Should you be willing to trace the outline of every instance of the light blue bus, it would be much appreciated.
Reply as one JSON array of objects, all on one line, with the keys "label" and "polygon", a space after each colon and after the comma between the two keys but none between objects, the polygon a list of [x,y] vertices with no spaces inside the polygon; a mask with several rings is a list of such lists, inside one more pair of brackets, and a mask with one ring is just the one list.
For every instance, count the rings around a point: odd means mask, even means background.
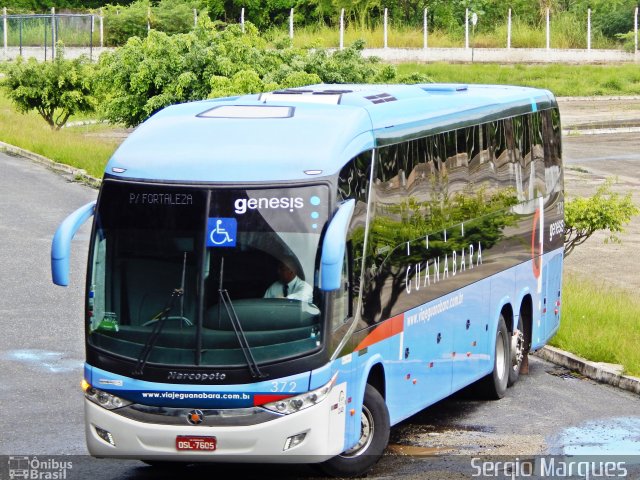
[{"label": "light blue bus", "polygon": [[60,225],[52,244],[52,275],[55,284],[67,285],[71,237],[83,222],[94,216],[86,286],[86,358],[84,380],[87,445],[92,456],[138,458],[152,464],[167,462],[270,462],[317,463],[329,474],[345,476],[363,473],[377,461],[387,445],[391,426],[472,383],[482,396],[499,399],[527,366],[527,353],[543,346],[558,328],[563,250],[563,177],[559,112],[553,95],[545,90],[504,86],[423,84],[419,85],[320,85],[171,106],[154,115],[127,138],[107,164],[98,200],[77,210]]}]

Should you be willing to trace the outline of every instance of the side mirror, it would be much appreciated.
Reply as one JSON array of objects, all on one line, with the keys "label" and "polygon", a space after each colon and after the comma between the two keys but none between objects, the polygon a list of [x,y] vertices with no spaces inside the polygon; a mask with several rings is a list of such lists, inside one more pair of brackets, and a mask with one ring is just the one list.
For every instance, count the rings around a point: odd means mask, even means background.
[{"label": "side mirror", "polygon": [[71,245],[71,241],[80,227],[94,214],[96,203],[97,202],[93,201],[81,207],[67,217],[59,226],[53,238],[51,250],[51,264],[52,280],[54,284],[61,286],[67,286],[69,282],[69,264]]},{"label": "side mirror", "polygon": [[347,231],[355,208],[355,200],[351,199],[342,204],[332,219],[327,229],[322,247],[320,282],[320,289],[324,291],[331,291],[340,288],[341,284],[342,270],[345,252]]}]

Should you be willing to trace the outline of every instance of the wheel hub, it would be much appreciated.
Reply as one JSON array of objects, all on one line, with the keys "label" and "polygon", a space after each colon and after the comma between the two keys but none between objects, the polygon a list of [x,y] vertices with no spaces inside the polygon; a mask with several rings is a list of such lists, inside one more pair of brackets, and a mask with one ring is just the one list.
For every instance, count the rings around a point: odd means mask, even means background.
[{"label": "wheel hub", "polygon": [[366,406],[363,406],[361,416],[361,423],[360,438],[355,446],[343,452],[342,456],[349,457],[358,456],[367,450],[373,440],[374,434],[374,424],[372,414]]},{"label": "wheel hub", "polygon": [[515,331],[511,338],[512,365],[515,371],[517,370],[521,364],[524,357],[524,333],[520,330],[515,330]]}]

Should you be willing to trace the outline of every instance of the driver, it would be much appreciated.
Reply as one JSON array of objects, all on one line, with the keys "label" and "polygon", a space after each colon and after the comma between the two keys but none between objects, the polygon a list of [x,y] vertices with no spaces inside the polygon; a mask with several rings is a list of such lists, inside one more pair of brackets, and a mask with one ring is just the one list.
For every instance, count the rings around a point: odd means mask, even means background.
[{"label": "driver", "polygon": [[296,273],[296,263],[294,259],[290,257],[286,257],[279,261],[277,271],[278,279],[265,291],[264,298],[284,298],[298,300],[310,303],[312,302],[313,290],[311,286],[303,280],[298,277]]}]

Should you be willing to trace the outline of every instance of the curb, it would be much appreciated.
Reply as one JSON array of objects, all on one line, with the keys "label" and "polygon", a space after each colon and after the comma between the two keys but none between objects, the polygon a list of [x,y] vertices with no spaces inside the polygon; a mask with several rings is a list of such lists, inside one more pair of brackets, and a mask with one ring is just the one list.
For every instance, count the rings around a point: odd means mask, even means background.
[{"label": "curb", "polygon": [[634,127],[614,127],[592,128],[585,128],[571,127],[562,130],[562,136],[597,135],[607,134],[628,133],[640,133],[640,126],[636,126]]},{"label": "curb", "polygon": [[638,394],[640,394],[640,378],[621,374],[620,367],[610,364],[606,364],[590,361],[576,355],[551,346],[545,346],[536,352],[535,355],[550,362],[578,372],[587,378]]},{"label": "curb", "polygon": [[73,181],[79,182],[97,189],[101,185],[101,180],[89,175],[85,170],[79,169],[60,163],[54,161],[48,158],[13,145],[0,141],[0,151],[16,156],[20,156],[28,159],[45,166],[53,170],[66,176],[70,176]]}]

